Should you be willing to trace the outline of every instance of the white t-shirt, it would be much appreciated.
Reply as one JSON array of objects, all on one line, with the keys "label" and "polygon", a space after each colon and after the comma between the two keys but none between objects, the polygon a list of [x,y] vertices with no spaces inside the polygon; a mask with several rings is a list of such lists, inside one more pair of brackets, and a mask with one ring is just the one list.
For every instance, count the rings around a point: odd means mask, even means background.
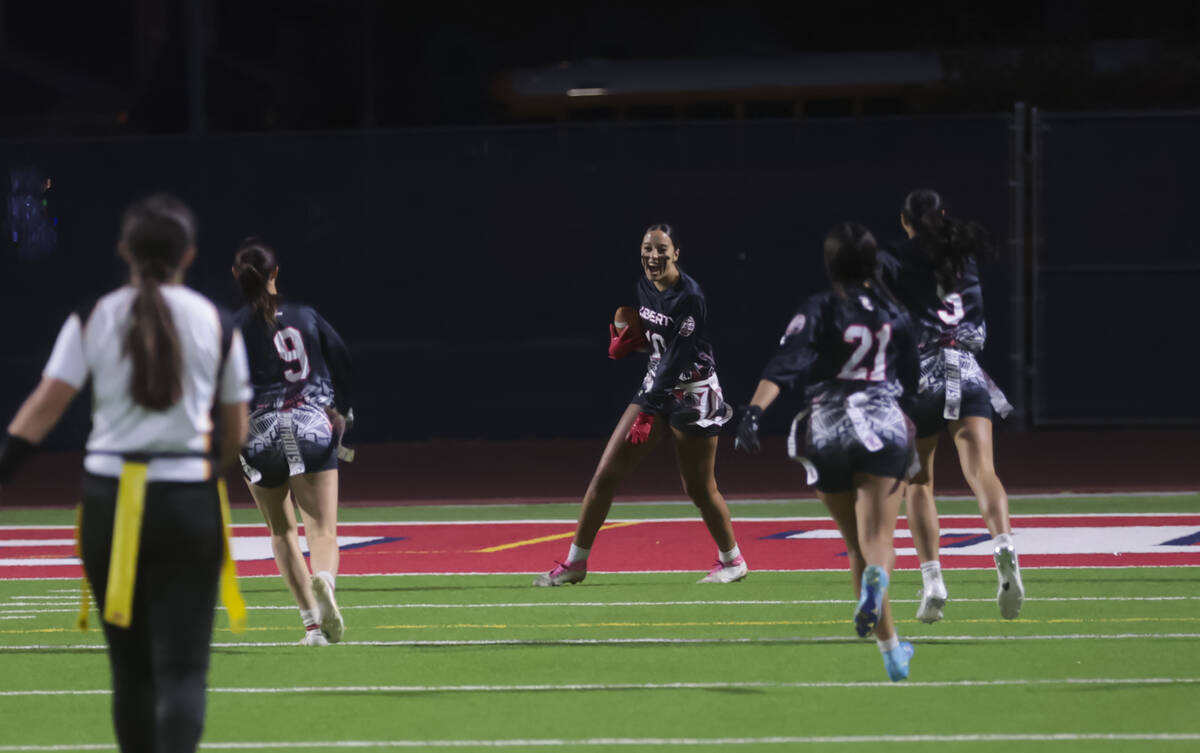
[{"label": "white t-shirt", "polygon": [[[124,351],[124,340],[131,324],[131,307],[139,291],[131,286],[122,287],[99,299],[84,322],[79,313],[73,313],[63,325],[42,376],[58,379],[80,389],[91,375],[94,396],[93,427],[87,442],[86,470],[97,475],[119,477],[123,461],[119,453],[209,453],[212,449],[213,405],[246,402],[252,397],[247,358],[241,335],[207,298],[182,285],[163,285],[160,289],[171,312],[183,353],[182,398],[164,412],[148,410],[134,402],[129,388],[132,375],[132,360]],[[212,465],[207,457],[160,457],[151,459],[147,479],[157,481],[203,481],[212,477]],[[227,352],[222,352],[223,343],[229,343]]]}]

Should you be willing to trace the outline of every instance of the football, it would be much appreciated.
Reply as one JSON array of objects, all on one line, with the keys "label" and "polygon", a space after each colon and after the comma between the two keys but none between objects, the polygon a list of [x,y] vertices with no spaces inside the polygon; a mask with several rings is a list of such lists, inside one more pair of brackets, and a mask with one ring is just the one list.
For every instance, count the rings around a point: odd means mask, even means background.
[{"label": "football", "polygon": [[642,339],[642,330],[637,309],[630,306],[621,306],[616,311],[613,318],[614,325],[618,332],[623,334],[623,330],[627,327],[633,327],[629,334],[634,340],[638,340]]}]

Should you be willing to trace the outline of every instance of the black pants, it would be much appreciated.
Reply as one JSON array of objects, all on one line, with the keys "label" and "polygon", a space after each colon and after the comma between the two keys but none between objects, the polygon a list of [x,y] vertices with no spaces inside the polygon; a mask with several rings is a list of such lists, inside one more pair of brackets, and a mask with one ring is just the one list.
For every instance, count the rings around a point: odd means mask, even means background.
[{"label": "black pants", "polygon": [[[114,727],[122,753],[191,753],[196,750],[203,729],[206,685],[215,605],[223,550],[219,504],[215,482],[189,483],[153,482],[147,486],[131,625],[126,629],[103,623],[112,673]],[[88,578],[103,615],[118,483],[117,479],[85,474],[83,486],[82,556]]]}]

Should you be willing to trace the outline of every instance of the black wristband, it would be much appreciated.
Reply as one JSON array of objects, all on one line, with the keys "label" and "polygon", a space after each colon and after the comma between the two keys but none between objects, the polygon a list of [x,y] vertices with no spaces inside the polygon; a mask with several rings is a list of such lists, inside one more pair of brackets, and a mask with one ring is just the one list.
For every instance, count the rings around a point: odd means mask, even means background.
[{"label": "black wristband", "polygon": [[746,409],[746,415],[751,416],[757,421],[763,415],[764,411],[762,407],[755,405],[749,405]]},{"label": "black wristband", "polygon": [[0,484],[6,483],[36,450],[36,445],[21,437],[5,432],[0,448]]}]

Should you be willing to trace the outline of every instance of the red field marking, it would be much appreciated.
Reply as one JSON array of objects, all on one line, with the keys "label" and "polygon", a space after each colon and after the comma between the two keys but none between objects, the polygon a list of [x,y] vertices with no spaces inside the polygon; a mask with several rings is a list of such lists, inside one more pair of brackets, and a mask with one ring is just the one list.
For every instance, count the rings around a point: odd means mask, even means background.
[{"label": "red field marking", "polygon": [[[566,554],[574,523],[489,522],[485,523],[435,523],[341,524],[338,535],[366,540],[342,548],[341,572],[345,574],[528,573],[549,569]],[[1200,515],[1168,515],[1134,516],[1025,516],[1012,519],[1023,567],[1059,567],[1200,566]],[[623,521],[601,531],[589,562],[592,572],[706,571],[716,558],[716,549],[700,520]],[[752,570],[845,570],[845,548],[831,519],[738,520],[734,523],[740,546]],[[0,528],[0,579],[80,576],[68,527]],[[978,517],[943,517],[942,563],[945,568],[991,568],[990,545]],[[261,525],[234,526],[239,575],[247,576],[278,575]],[[903,519],[897,533],[897,568],[914,569],[918,565]],[[1056,553],[1061,549],[1076,549],[1075,553]],[[791,531],[796,538],[780,538]]]}]

